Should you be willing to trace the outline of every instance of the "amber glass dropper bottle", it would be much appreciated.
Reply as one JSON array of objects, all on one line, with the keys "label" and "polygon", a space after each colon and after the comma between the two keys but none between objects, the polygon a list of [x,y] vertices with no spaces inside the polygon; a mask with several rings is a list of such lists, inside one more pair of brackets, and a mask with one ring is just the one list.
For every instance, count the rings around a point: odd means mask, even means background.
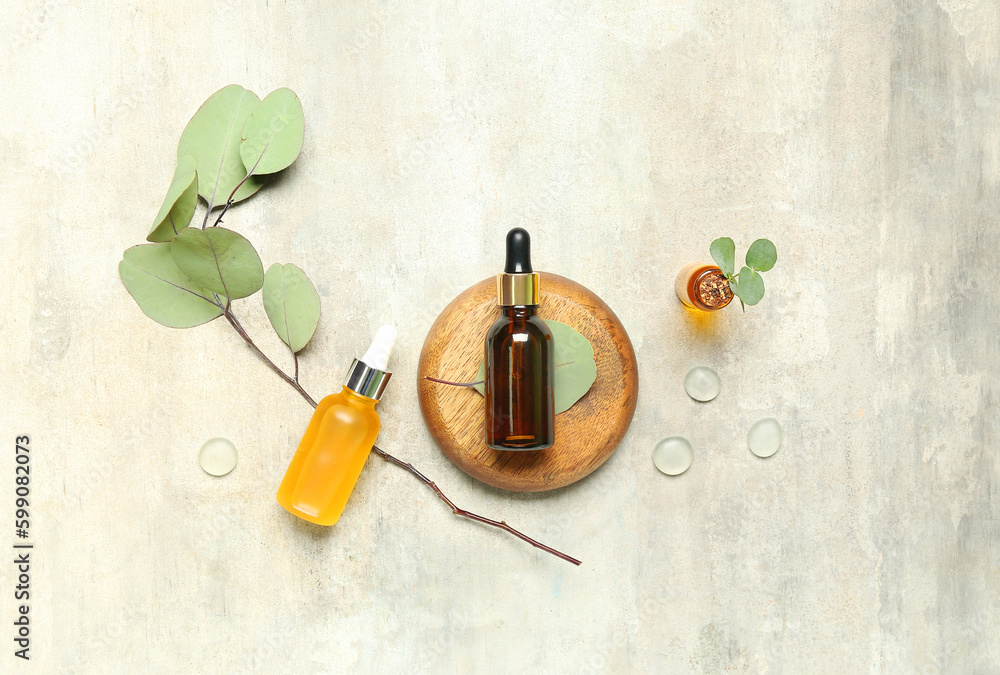
[{"label": "amber glass dropper bottle", "polygon": [[488,331],[485,343],[485,393],[487,446],[497,450],[540,450],[551,447],[554,442],[554,403],[552,387],[554,372],[552,335],[546,324],[537,314],[539,303],[539,275],[532,271],[530,259],[530,237],[523,228],[515,228],[508,233],[506,241],[506,263],[504,273],[497,276],[497,292],[501,315]]},{"label": "amber glass dropper bottle", "polygon": [[380,430],[380,420],[375,408],[391,376],[386,370],[389,357],[396,340],[397,332],[392,326],[383,326],[378,330],[370,348],[361,359],[354,360],[341,391],[323,398],[319,403],[278,489],[277,500],[287,511],[312,523],[329,526],[338,522]]}]

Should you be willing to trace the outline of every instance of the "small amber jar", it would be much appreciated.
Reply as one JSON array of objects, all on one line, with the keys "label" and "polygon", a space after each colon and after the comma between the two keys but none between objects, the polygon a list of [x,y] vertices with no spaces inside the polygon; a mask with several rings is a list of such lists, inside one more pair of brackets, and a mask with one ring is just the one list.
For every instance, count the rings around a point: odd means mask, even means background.
[{"label": "small amber jar", "polygon": [[689,307],[705,311],[715,311],[728,305],[733,299],[734,295],[727,280],[719,267],[702,263],[694,263],[681,270],[675,281],[675,290],[682,303]]}]

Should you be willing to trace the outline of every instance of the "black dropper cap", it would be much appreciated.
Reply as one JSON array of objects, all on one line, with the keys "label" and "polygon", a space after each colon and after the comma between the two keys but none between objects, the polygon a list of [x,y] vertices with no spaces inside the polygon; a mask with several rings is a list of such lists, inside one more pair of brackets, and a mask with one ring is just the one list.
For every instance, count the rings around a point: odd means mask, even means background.
[{"label": "black dropper cap", "polygon": [[509,231],[506,240],[506,261],[504,274],[527,274],[532,273],[530,258],[530,238],[528,232],[522,228],[514,228]]}]

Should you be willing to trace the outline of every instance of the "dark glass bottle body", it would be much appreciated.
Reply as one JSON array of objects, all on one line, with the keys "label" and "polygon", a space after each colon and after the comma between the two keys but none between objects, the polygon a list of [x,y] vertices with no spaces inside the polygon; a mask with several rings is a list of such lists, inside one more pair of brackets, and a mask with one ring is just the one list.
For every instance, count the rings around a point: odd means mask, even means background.
[{"label": "dark glass bottle body", "polygon": [[552,334],[543,320],[536,315],[537,306],[501,306],[501,317],[489,328],[485,343],[485,393],[487,446],[499,450],[542,450],[554,444],[554,402],[552,388],[554,373]]}]

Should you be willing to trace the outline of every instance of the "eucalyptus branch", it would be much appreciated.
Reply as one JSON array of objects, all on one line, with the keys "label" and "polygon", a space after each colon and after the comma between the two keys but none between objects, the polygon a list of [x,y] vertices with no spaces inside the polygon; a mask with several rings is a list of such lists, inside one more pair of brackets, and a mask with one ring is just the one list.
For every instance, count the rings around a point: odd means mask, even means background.
[{"label": "eucalyptus branch", "polygon": [[[222,223],[222,219],[228,210],[234,203],[235,194],[252,175],[252,170],[240,181],[232,191],[212,227],[217,227]],[[202,229],[205,229],[209,218],[209,214],[211,210],[211,206],[206,214]]]},{"label": "eucalyptus branch", "polygon": [[303,389],[296,379],[292,378],[283,371],[260,350],[232,312],[228,306],[225,310],[224,315],[229,323],[244,340],[265,363],[284,380],[300,393],[306,401],[315,408],[317,404],[313,398]]},{"label": "eucalyptus branch", "polygon": [[[220,165],[219,172],[216,176],[216,181],[212,196],[207,202],[207,207],[202,226],[202,231],[206,228],[211,212],[215,205],[215,197],[218,190],[218,184],[222,171],[222,165]],[[223,160],[225,157],[225,153],[223,153]],[[235,195],[235,190],[231,193]]]},{"label": "eucalyptus branch", "polygon": [[[537,548],[575,565],[579,566],[581,561],[537,541],[510,526],[506,522],[489,519],[458,507],[440,490],[435,483],[410,464],[399,459],[386,452],[377,446],[373,446],[372,450],[384,460],[406,470],[432,489],[439,499],[445,503],[455,515],[498,528],[505,531]],[[297,356],[296,360],[296,377],[293,379],[272,362],[255,344],[228,308],[225,315],[230,324],[256,353],[277,373],[297,391],[315,409],[318,403],[301,387],[297,380]]]},{"label": "eucalyptus branch", "polygon": [[[228,210],[234,203],[234,198],[236,193],[251,176],[253,176],[263,157],[263,152],[258,158],[254,165],[232,191],[216,220],[212,227],[218,227],[222,222],[222,218]],[[208,213],[206,213],[205,223],[207,223],[208,217]],[[209,207],[209,212],[212,210]]]},{"label": "eucalyptus branch", "polygon": [[[148,240],[152,243],[133,246],[124,252],[118,271],[128,292],[148,317],[170,328],[189,328],[212,320],[221,314],[258,357],[314,407],[318,404],[300,385],[298,352],[312,337],[319,320],[320,297],[304,271],[290,263],[274,263],[265,274],[259,254],[245,237],[220,225],[235,201],[235,196],[251,177],[272,175],[289,167],[302,151],[304,123],[301,102],[291,89],[279,88],[262,99],[239,85],[229,85],[216,92],[203,104],[185,128],[178,145],[177,169]],[[232,310],[232,299],[248,297],[262,289],[264,308],[272,327],[292,352],[294,370],[288,374],[260,350]],[[500,521],[491,520],[458,508],[426,477],[410,465],[373,446],[373,451],[385,460],[410,472],[432,489],[456,515],[502,529],[536,547],[579,566],[580,561],[537,542]],[[198,166],[205,180],[212,166],[217,169],[201,227],[192,226],[199,199]],[[210,230],[208,224],[217,200],[230,191]],[[237,166],[249,167],[242,179],[235,183]],[[207,313],[205,301],[220,311]],[[238,151],[239,158],[227,155]],[[257,157],[250,167],[249,157]]]},{"label": "eucalyptus branch", "polygon": [[456,515],[499,528],[532,545],[533,546],[573,564],[579,566],[581,561],[541,543],[511,527],[503,521],[497,521],[480,516],[458,507],[437,487],[435,483],[427,478],[410,464],[402,461],[385,452],[377,446],[373,446],[373,451],[385,460],[408,471],[430,487],[435,493],[452,511]]},{"label": "eucalyptus branch", "polygon": [[739,298],[744,311],[746,305],[756,305],[764,295],[765,287],[761,273],[771,270],[777,261],[776,248],[770,240],[764,239],[755,240],[748,249],[745,258],[746,265],[737,270],[735,262],[735,243],[730,237],[722,237],[713,241],[710,246],[710,254],[718,265],[722,275],[729,284],[730,289],[735,296]]}]

